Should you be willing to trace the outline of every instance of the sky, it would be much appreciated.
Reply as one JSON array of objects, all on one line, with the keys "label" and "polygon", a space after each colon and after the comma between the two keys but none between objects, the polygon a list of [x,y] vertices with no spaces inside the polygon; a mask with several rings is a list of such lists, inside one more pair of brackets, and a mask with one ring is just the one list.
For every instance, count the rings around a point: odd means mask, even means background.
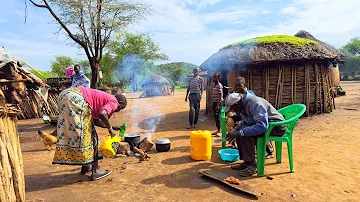
[{"label": "sky", "polygon": [[[300,30],[306,30],[319,39],[339,48],[347,43],[351,38],[360,37],[360,0],[354,0],[214,0],[141,0],[152,6],[153,12],[144,20],[125,29],[130,32],[137,33],[143,32],[150,33],[154,41],[161,47],[161,51],[169,56],[169,60],[160,63],[184,61],[199,65],[225,45],[250,38],[275,34],[282,34],[293,35]],[[10,53],[26,61],[36,69],[48,71],[51,69],[51,61],[54,61],[56,56],[67,56],[77,59],[86,59],[83,50],[71,45],[72,41],[67,38],[64,32],[56,33],[60,27],[53,21],[52,17],[46,9],[36,8],[27,0],[27,10],[26,9],[25,0],[0,0],[1,9],[0,16],[0,46],[4,46]],[[27,12],[26,24],[24,15]]]}]

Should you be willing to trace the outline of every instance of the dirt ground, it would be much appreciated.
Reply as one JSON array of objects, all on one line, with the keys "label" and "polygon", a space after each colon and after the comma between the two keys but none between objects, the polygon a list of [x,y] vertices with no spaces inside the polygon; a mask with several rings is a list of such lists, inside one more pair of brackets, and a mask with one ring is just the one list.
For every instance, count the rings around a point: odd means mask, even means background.
[{"label": "dirt ground", "polygon": [[[146,98],[137,98],[139,94],[127,94],[128,100],[128,107],[123,111],[117,114],[111,120],[112,124],[121,124],[125,121],[128,127],[127,133],[146,131],[151,131],[150,122],[160,122],[153,136],[153,140],[164,137],[171,139],[171,151],[164,153],[150,152],[151,157],[150,161],[140,163],[135,157],[124,157],[112,159],[105,159],[100,163],[101,169],[110,169],[114,172],[109,177],[96,181],[90,181],[88,176],[79,174],[80,166],[64,166],[51,164],[54,152],[45,150],[37,134],[38,129],[50,132],[54,127],[42,123],[40,119],[23,120],[18,123],[24,160],[26,187],[26,198],[30,201],[160,201],[233,201],[237,200],[282,201],[359,201],[360,193],[360,156],[358,151],[359,145],[360,99],[360,83],[343,82],[342,86],[348,95],[336,98],[336,109],[330,114],[320,115],[301,119],[296,127],[293,138],[295,173],[289,173],[289,167],[286,144],[283,148],[283,160],[282,164],[277,164],[275,159],[266,160],[265,174],[272,176],[274,180],[269,180],[264,177],[257,177],[241,178],[237,172],[231,170],[228,163],[222,162],[217,152],[220,148],[220,144],[213,144],[213,155],[211,161],[194,161],[190,158],[189,147],[190,143],[189,138],[190,130],[186,129],[188,122],[188,103],[184,102],[185,92],[178,92],[173,96]],[[258,199],[236,191],[222,184],[200,176],[198,170],[205,168],[218,169],[238,177],[246,184],[253,186],[256,190],[263,193]],[[201,105],[202,112],[198,129],[215,130],[213,118],[208,118],[204,115],[205,99],[203,99]],[[107,136],[106,131],[99,128],[98,132],[102,140]],[[122,170],[121,165],[127,161],[127,169]]]}]

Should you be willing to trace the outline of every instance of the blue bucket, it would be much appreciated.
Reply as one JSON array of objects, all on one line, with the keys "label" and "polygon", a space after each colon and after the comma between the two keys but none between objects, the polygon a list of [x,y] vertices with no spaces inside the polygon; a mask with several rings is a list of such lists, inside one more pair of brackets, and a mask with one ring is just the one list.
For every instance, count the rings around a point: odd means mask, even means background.
[{"label": "blue bucket", "polygon": [[222,149],[217,152],[219,153],[222,160],[224,161],[233,162],[239,160],[240,157],[237,149],[234,149],[229,148],[225,149]]}]

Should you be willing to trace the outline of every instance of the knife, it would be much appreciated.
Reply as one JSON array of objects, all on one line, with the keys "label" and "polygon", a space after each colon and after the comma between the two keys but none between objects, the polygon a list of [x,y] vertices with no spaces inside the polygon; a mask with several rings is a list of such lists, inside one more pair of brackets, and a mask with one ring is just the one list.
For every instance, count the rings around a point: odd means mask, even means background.
[{"label": "knife", "polygon": [[220,138],[222,139],[217,139],[213,141],[216,143],[225,142],[226,140],[226,138]]}]

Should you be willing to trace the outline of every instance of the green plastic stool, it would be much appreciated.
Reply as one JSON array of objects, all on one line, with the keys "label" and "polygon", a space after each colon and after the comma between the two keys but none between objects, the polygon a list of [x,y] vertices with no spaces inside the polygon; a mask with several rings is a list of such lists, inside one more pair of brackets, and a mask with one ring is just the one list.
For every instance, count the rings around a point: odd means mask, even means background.
[{"label": "green plastic stool", "polygon": [[[290,172],[294,172],[293,158],[292,145],[292,135],[297,122],[299,118],[303,115],[306,110],[306,106],[302,104],[293,104],[286,107],[280,109],[277,111],[285,117],[285,121],[279,122],[270,122],[269,127],[264,136],[264,137],[257,138],[257,176],[264,176],[265,159],[266,151],[266,141],[275,141],[276,157],[277,163],[281,163],[282,157],[282,142],[287,142],[289,160],[290,168]],[[285,134],[281,137],[269,136],[272,130],[276,126],[286,125],[286,130]]]}]

